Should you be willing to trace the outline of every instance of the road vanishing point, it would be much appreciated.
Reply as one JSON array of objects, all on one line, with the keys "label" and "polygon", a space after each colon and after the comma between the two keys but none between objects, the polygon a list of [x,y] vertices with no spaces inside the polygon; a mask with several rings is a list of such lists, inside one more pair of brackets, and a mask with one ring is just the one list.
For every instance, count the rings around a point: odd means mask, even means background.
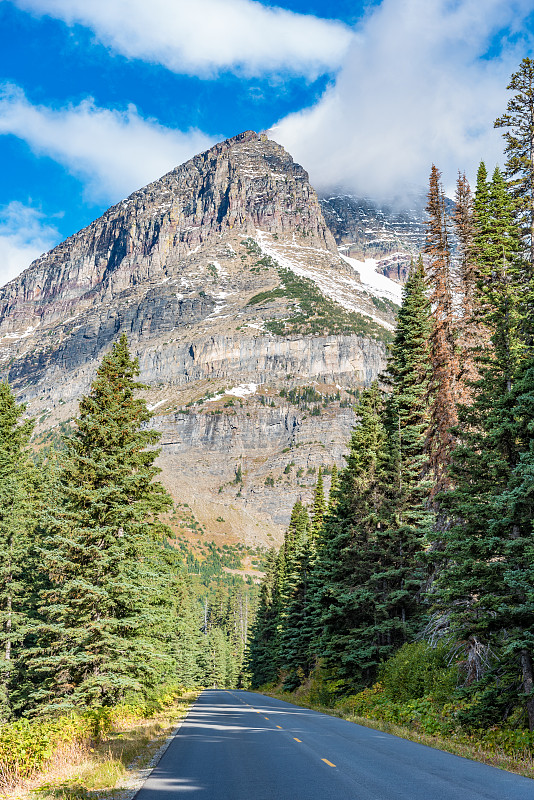
[{"label": "road vanishing point", "polygon": [[168,800],[182,796],[195,800],[467,800],[534,800],[534,781],[493,767],[466,759],[391,735],[259,694],[237,690],[205,690],[198,698],[158,764],[137,794],[134,800]]}]

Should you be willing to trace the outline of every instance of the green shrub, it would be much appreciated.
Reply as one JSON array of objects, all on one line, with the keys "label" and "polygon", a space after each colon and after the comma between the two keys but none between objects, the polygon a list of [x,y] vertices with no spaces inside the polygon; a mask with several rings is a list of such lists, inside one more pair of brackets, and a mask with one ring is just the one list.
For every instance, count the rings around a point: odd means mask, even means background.
[{"label": "green shrub", "polygon": [[446,703],[455,691],[457,680],[457,669],[448,665],[446,648],[442,646],[433,648],[425,642],[416,642],[403,645],[392,657],[382,664],[379,674],[380,681],[384,688],[385,696],[390,700],[397,702],[403,702],[428,696]]},{"label": "green shrub", "polygon": [[52,757],[57,749],[62,745],[86,741],[91,738],[93,723],[88,716],[73,715],[51,720],[39,720],[31,721],[24,719],[0,726],[0,788],[8,786],[16,781],[30,777],[42,768]]},{"label": "green shrub", "polygon": [[323,706],[333,706],[335,701],[340,695],[344,688],[344,683],[336,678],[335,671],[326,667],[320,658],[313,672],[310,681],[309,696],[310,702],[319,704]]},{"label": "green shrub", "polygon": [[104,740],[112,729],[115,716],[115,709],[110,707],[98,707],[85,712],[84,716],[88,723],[91,737],[96,740]]},{"label": "green shrub", "polygon": [[513,702],[508,693],[500,688],[492,686],[466,695],[469,705],[458,712],[457,717],[459,723],[464,729],[470,731],[483,730],[493,726],[502,724],[505,717],[507,709]]},{"label": "green shrub", "polygon": [[88,709],[81,713],[74,713],[54,719],[22,719],[0,726],[0,790],[20,780],[31,777],[44,768],[58,750],[64,745],[87,744],[91,741],[103,741],[114,728],[117,721],[127,718],[147,718],[169,706],[183,694],[183,687],[171,685],[161,687],[151,693],[146,700],[132,698],[131,702],[112,707],[103,707]]},{"label": "green shrub", "polygon": [[427,734],[449,734],[457,728],[457,722],[455,716],[457,705],[453,704],[444,705],[431,697],[422,697],[400,702],[391,701],[386,693],[384,686],[379,682],[372,686],[353,696],[345,697],[338,701],[337,706],[342,712],[369,719],[376,719],[411,728]]}]

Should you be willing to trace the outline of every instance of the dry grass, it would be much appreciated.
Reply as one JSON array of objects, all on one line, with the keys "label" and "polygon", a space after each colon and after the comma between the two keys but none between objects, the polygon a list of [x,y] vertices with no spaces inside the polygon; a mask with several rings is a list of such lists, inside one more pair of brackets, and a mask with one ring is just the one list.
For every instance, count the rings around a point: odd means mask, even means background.
[{"label": "dry grass", "polygon": [[123,718],[115,727],[105,741],[85,746],[73,746],[57,751],[47,771],[0,794],[1,800],[77,800],[109,800],[120,797],[124,782],[134,772],[146,767],[171,731],[187,712],[199,692],[189,692],[177,700],[173,706],[162,711],[149,719]]},{"label": "dry grass", "polygon": [[[527,777],[534,778],[534,754],[530,751],[520,751],[514,758],[498,748],[493,751],[486,750],[480,745],[456,741],[452,738],[448,738],[437,735],[425,734],[408,728],[384,721],[364,718],[349,714],[345,715],[334,712],[336,715],[360,725],[385,732],[466,758],[477,761]],[[324,712],[332,714],[332,709],[330,709]]]},{"label": "dry grass", "polygon": [[498,748],[488,751],[475,742],[471,743],[456,740],[451,737],[427,734],[402,726],[382,720],[367,718],[344,712],[340,710],[310,702],[305,696],[299,696],[298,689],[296,693],[278,692],[258,692],[275,698],[347,720],[359,725],[394,735],[404,739],[419,743],[511,772],[530,778],[534,778],[534,753],[529,750],[518,751],[513,757]]}]

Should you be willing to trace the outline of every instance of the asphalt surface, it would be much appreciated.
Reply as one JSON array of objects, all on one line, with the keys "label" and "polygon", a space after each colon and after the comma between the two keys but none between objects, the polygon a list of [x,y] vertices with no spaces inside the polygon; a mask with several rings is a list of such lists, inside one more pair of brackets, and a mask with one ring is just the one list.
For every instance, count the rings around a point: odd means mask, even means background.
[{"label": "asphalt surface", "polygon": [[136,796],[136,800],[168,800],[182,796],[196,800],[534,800],[534,781],[485,765],[265,696],[238,690],[208,690],[203,692],[192,708],[164,756]]}]

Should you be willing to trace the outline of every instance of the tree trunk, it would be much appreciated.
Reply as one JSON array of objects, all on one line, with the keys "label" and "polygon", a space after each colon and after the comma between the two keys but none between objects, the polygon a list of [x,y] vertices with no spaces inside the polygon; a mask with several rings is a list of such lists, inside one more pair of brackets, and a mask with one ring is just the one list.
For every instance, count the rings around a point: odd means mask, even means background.
[{"label": "tree trunk", "polygon": [[4,627],[6,637],[5,642],[5,650],[4,655],[5,663],[5,667],[0,674],[0,683],[6,700],[9,702],[10,663],[11,662],[12,632],[12,595],[8,593],[6,601],[6,619]]},{"label": "tree trunk", "polygon": [[520,655],[523,679],[523,691],[526,696],[526,706],[528,715],[529,727],[530,732],[534,731],[534,676],[532,658],[530,652],[526,649],[522,649]]},{"label": "tree trunk", "polygon": [[5,652],[5,660],[9,663],[11,659],[11,649],[12,641],[11,643],[12,623],[12,598],[11,594],[8,594],[6,604],[6,618],[5,629],[6,633]]}]

